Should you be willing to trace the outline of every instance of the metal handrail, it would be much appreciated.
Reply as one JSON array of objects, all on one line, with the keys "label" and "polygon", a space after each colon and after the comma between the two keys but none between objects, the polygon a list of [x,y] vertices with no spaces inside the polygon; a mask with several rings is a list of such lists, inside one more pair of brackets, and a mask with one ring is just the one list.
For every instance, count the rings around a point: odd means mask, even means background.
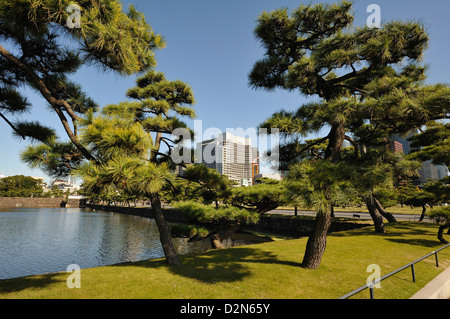
[{"label": "metal handrail", "polygon": [[384,280],[410,267],[411,267],[412,275],[413,282],[417,281],[416,280],[414,265],[419,262],[433,255],[434,253],[436,262],[436,267],[439,267],[438,257],[437,253],[449,247],[450,247],[450,244],[449,244],[420,258],[410,263],[391,272],[386,275],[379,278],[371,282],[366,284],[355,290],[339,298],[340,299],[347,299],[352,296],[366,289],[370,289],[370,298],[374,300],[374,286]]}]

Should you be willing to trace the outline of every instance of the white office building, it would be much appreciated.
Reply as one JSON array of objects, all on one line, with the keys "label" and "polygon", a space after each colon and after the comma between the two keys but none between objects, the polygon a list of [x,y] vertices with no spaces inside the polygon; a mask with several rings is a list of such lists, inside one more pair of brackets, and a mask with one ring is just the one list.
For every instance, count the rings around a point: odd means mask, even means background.
[{"label": "white office building", "polygon": [[250,138],[236,136],[236,135],[227,132],[221,134],[215,138],[203,141],[197,144],[197,156],[201,159],[201,163],[213,169],[215,169],[220,173],[227,176],[231,180],[235,181],[242,186],[248,186],[252,185],[252,164],[258,155],[257,149],[252,147]]}]

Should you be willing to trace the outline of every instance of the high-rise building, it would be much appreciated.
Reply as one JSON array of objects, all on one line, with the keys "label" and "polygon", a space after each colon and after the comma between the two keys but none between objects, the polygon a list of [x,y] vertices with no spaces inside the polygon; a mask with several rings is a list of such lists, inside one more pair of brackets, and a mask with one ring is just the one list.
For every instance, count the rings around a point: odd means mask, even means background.
[{"label": "high-rise building", "polygon": [[394,153],[398,152],[400,153],[404,153],[403,148],[403,144],[397,141],[391,141],[389,144],[389,151]]},{"label": "high-rise building", "polygon": [[410,154],[411,150],[409,138],[410,138],[419,132],[418,131],[417,129],[413,129],[406,133],[407,134],[401,135],[397,134],[392,137],[392,141],[400,143],[402,146],[403,153],[406,155]]},{"label": "high-rise building", "polygon": [[202,152],[198,154],[201,158],[201,163],[213,169],[215,169],[221,174],[228,176],[229,179],[235,181],[242,186],[252,185],[255,166],[255,163],[259,165],[258,157],[259,157],[257,148],[252,147],[250,138],[236,136],[226,131],[215,138],[203,141],[197,144],[197,150]]},{"label": "high-rise building", "polygon": [[[419,184],[425,184],[429,179],[434,181],[439,180],[446,176],[448,176],[449,172],[447,167],[443,165],[435,165],[430,161],[422,163],[422,166],[419,170],[419,174],[420,176],[418,180]],[[411,150],[409,138],[413,136],[418,133],[418,130],[411,130],[403,136],[399,135],[393,136],[390,143],[390,147],[391,151],[399,151],[401,147],[405,155],[410,154]]]}]

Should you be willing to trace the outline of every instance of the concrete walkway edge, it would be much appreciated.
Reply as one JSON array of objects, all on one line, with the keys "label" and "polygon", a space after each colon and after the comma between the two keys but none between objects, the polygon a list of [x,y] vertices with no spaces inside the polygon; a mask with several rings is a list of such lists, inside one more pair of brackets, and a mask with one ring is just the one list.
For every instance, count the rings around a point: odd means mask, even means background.
[{"label": "concrete walkway edge", "polygon": [[445,270],[429,283],[422,289],[409,299],[450,299],[450,267]]}]

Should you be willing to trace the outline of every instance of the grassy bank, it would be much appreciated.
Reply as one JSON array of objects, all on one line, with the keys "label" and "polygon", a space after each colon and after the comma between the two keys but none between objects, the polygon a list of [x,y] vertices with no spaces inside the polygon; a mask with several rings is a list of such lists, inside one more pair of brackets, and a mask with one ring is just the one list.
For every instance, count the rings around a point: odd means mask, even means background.
[{"label": "grassy bank", "polygon": [[[332,234],[328,238],[327,249],[320,268],[316,271],[303,269],[300,265],[307,239],[279,240],[273,242],[182,256],[183,265],[178,267],[167,267],[162,259],[81,270],[81,289],[68,289],[66,283],[68,273],[51,274],[0,281],[0,298],[209,298],[229,298],[332,299],[337,298],[363,285],[370,274],[365,271],[369,264],[378,264],[381,268],[382,276],[442,246],[436,239],[437,225],[406,222],[400,222],[393,225],[387,225],[387,234],[375,234],[372,227]],[[440,253],[440,268],[435,268],[433,256],[416,265],[417,283],[411,281],[411,272],[407,270],[382,282],[382,288],[375,291],[376,298],[403,299],[408,298],[429,282],[450,264],[450,248]],[[366,290],[357,298],[367,298],[369,294]]]}]

